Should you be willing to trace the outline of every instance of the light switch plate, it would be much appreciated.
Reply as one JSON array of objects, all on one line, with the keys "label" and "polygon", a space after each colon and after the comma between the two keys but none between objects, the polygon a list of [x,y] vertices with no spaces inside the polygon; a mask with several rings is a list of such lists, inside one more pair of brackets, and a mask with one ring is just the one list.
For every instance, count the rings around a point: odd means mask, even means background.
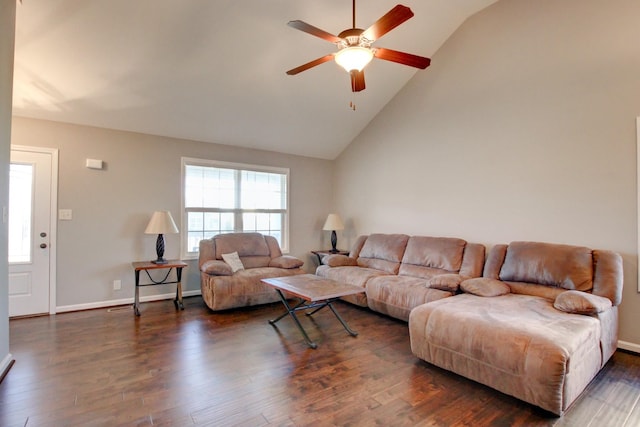
[{"label": "light switch plate", "polygon": [[58,218],[59,216],[59,220],[72,220],[72,210],[70,209],[61,209],[60,208]]}]

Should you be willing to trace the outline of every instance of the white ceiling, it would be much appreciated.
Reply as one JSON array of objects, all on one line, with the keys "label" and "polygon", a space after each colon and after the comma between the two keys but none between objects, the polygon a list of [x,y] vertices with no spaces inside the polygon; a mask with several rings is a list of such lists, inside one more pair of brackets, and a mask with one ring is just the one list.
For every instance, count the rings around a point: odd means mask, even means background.
[{"label": "white ceiling", "polygon": [[[367,89],[355,95],[351,94],[349,75],[331,61],[294,76],[285,75],[285,71],[337,50],[333,44],[286,26],[287,21],[299,19],[333,34],[351,27],[352,2],[348,0],[23,0],[17,7],[13,115],[268,150],[333,160],[347,146],[416,72],[430,72],[376,59],[365,69]],[[497,0],[407,0],[401,3],[411,8],[416,15],[373,44],[430,58],[466,18]],[[397,4],[397,0],[361,0],[356,7],[356,26],[365,29]],[[356,112],[349,108],[350,101],[356,102]]]}]

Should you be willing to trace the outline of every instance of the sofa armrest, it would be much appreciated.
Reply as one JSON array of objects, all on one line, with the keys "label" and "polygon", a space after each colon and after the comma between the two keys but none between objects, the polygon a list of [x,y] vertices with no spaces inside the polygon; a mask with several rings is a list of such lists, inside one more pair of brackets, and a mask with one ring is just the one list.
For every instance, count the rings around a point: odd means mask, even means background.
[{"label": "sofa armrest", "polygon": [[569,313],[591,315],[604,312],[612,307],[612,303],[610,299],[585,292],[580,291],[570,290],[562,293],[557,296],[553,305],[556,309]]},{"label": "sofa armrest", "polygon": [[291,269],[300,267],[303,265],[303,261],[298,258],[292,256],[284,255],[271,259],[269,266],[274,267],[287,269]]},{"label": "sofa armrest", "polygon": [[331,267],[348,266],[357,266],[357,259],[349,257],[345,255],[337,254],[326,255],[322,260],[322,263]]},{"label": "sofa armrest", "polygon": [[203,263],[200,268],[201,271],[210,275],[229,276],[233,274],[233,272],[231,268],[226,262],[218,260],[210,260]]},{"label": "sofa armrest", "polygon": [[499,279],[500,271],[505,259],[508,245],[504,244],[499,244],[492,247],[487,256],[484,264],[483,277],[495,279]]},{"label": "sofa armrest", "polygon": [[486,250],[484,245],[475,243],[467,243],[464,250],[462,262],[459,273],[461,275],[472,277],[478,277],[482,276],[485,259],[485,252]]}]

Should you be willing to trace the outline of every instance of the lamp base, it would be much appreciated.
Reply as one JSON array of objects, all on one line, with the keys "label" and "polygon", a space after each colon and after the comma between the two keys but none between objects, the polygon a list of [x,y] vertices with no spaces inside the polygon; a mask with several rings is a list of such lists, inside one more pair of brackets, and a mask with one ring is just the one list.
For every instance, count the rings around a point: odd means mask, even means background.
[{"label": "lamp base", "polygon": [[152,261],[151,262],[155,264],[166,264],[169,262],[163,257],[164,253],[164,241],[163,234],[158,234],[156,242],[156,251],[157,259]]},{"label": "lamp base", "polygon": [[332,253],[336,253],[338,252],[337,247],[337,238],[336,231],[334,230],[332,230],[331,237],[331,241],[332,247],[331,251]]}]

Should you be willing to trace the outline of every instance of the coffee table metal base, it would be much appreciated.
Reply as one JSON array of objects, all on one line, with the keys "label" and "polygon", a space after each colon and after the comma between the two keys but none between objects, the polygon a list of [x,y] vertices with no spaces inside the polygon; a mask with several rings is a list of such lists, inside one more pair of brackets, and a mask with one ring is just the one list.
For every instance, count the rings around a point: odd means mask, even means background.
[{"label": "coffee table metal base", "polygon": [[317,349],[317,344],[311,340],[297,317],[295,313],[298,311],[314,309],[313,311],[305,313],[307,316],[311,316],[320,310],[325,307],[329,307],[335,316],[340,322],[346,331],[352,336],[358,336],[357,332],[351,329],[342,317],[338,313],[333,306],[332,303],[339,298],[331,298],[321,301],[309,302],[303,299],[296,305],[291,306],[280,289],[276,289],[277,292],[282,302],[286,308],[286,312],[275,319],[268,321],[272,326],[280,320],[288,315],[293,319],[296,325],[303,336],[308,346],[314,349]]}]

